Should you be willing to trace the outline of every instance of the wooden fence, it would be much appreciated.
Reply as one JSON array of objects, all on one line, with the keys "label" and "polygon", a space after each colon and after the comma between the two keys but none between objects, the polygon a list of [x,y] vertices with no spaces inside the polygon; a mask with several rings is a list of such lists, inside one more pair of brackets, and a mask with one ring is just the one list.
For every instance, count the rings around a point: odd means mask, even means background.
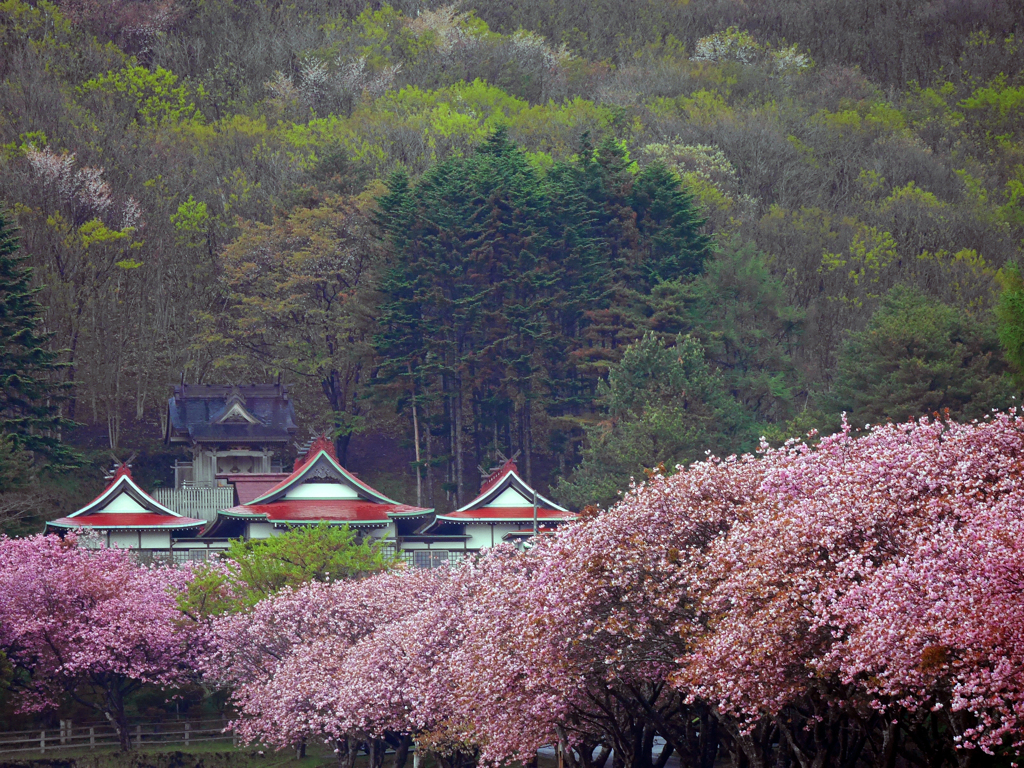
[{"label": "wooden fence", "polygon": [[[108,723],[103,722],[77,726],[69,720],[62,721],[58,729],[0,732],[0,754],[35,752],[42,754],[53,751],[76,749],[93,749],[112,746],[119,746],[120,742],[115,729]],[[133,749],[145,746],[178,744],[187,747],[194,743],[225,741],[237,746],[237,738],[231,733],[226,731],[227,721],[220,719],[215,720],[175,721],[160,723],[134,724],[130,726],[130,736]]]},{"label": "wooden fence", "polygon": [[218,487],[184,487],[179,489],[161,488],[156,488],[151,491],[151,495],[160,503],[187,517],[197,518],[209,521],[216,520],[217,512],[234,506],[234,486],[220,486]]}]

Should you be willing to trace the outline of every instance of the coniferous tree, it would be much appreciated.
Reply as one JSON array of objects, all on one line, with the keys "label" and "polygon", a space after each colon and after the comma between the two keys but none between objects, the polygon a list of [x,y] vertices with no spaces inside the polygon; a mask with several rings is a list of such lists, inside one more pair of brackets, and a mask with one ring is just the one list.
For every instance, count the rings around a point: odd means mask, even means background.
[{"label": "coniferous tree", "polygon": [[752,245],[737,238],[721,247],[700,276],[666,280],[653,288],[648,300],[651,313],[647,326],[663,335],[692,334],[701,342],[710,364],[721,372],[730,391],[756,419],[773,423],[786,422],[807,399],[806,383],[794,355],[804,326],[804,313],[788,303],[784,283],[770,274],[765,256]]},{"label": "coniferous tree", "polygon": [[995,310],[998,323],[998,336],[1006,359],[1012,370],[1018,385],[1024,384],[1024,281],[1017,266],[1011,263],[1003,271],[1003,288]]},{"label": "coniferous tree", "polygon": [[560,500],[576,509],[590,504],[611,505],[629,485],[630,478],[641,481],[645,471],[663,464],[667,470],[704,457],[706,450],[721,455],[753,447],[752,421],[728,391],[723,378],[706,363],[704,350],[693,336],[678,336],[671,345],[650,332],[627,348],[621,360],[610,368],[607,384],[601,383],[600,396],[606,418],[589,428],[582,462],[570,477],[559,482],[556,493]]},{"label": "coniferous tree", "polygon": [[685,191],[679,178],[662,162],[654,162],[638,173],[632,185],[630,203],[635,215],[644,253],[642,272],[650,284],[701,273],[712,248],[712,238],[699,230],[706,221],[695,207],[693,195]]},{"label": "coniferous tree", "polygon": [[59,353],[46,348],[52,336],[41,329],[41,307],[36,298],[39,289],[31,287],[32,269],[26,265],[26,257],[18,254],[19,246],[14,228],[5,211],[0,210],[0,432],[10,435],[14,448],[32,453],[54,466],[74,466],[78,460],[76,454],[61,442],[61,431],[75,424],[61,414],[61,407],[71,383],[57,381],[60,371],[65,367],[59,360]]},{"label": "coniferous tree", "polygon": [[[469,488],[467,457],[486,464],[489,453],[522,451],[521,466],[529,479],[535,450],[533,421],[540,414],[547,424],[546,447],[571,461],[592,416],[598,385],[629,344],[642,333],[646,287],[667,277],[684,280],[701,271],[710,243],[698,230],[702,223],[676,177],[668,172],[639,173],[641,185],[633,195],[638,172],[622,143],[607,139],[595,150],[584,135],[578,155],[540,175],[500,128],[468,158],[453,158],[431,169],[413,186],[403,172],[391,177],[388,193],[379,200],[380,222],[389,234],[393,260],[382,287],[384,296],[377,339],[379,393],[389,389],[398,406],[410,414],[420,470],[433,460],[447,464],[442,487],[462,499]],[[633,197],[643,202],[643,234],[637,229],[638,213],[630,206]]]},{"label": "coniferous tree", "polygon": [[444,488],[461,500],[470,489],[466,461],[471,450],[481,462],[489,441],[524,451],[526,473],[530,475],[531,413],[545,393],[534,376],[551,356],[549,346],[558,340],[550,325],[552,288],[561,280],[550,225],[549,200],[538,177],[501,129],[470,157],[452,159],[435,167],[411,190],[403,176],[392,177],[390,192],[380,200],[381,218],[388,231],[395,260],[385,279],[378,349],[387,362],[381,368],[381,380],[409,379],[408,390],[419,389],[415,401],[435,408],[428,419],[432,436],[440,439],[450,460]]},{"label": "coniferous tree", "polygon": [[840,354],[833,411],[848,411],[852,423],[858,426],[890,420],[899,421],[946,412],[956,418],[981,418],[993,408],[1004,408],[1013,405],[1013,387],[1005,372],[1005,364],[1000,355],[997,334],[991,324],[976,319],[965,312],[932,299],[915,290],[899,286],[888,294],[863,331],[850,334]]}]

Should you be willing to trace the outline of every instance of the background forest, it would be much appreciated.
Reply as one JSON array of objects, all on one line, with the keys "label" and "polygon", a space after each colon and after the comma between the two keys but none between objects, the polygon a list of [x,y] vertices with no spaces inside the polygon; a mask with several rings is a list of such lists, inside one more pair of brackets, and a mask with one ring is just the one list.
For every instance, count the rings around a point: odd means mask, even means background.
[{"label": "background forest", "polygon": [[[1024,235],[1024,3],[1019,0],[753,0],[470,0],[457,5],[311,0],[68,0],[56,3],[1,0],[0,13],[0,197],[7,210],[5,282],[38,288],[33,363],[48,384],[42,421],[25,420],[25,402],[4,398],[0,485],[8,530],[27,530],[95,490],[110,454],[137,451],[144,484],[164,483],[173,456],[160,444],[169,386],[181,379],[205,383],[284,380],[291,385],[306,433],[330,429],[348,466],[400,500],[448,510],[476,492],[479,467],[516,452],[527,479],[568,505],[607,504],[644,468],[753,448],[813,429],[832,431],[845,410],[855,426],[940,412],[967,419],[1014,403],[1024,362],[1024,285],[1016,268]],[[59,433],[77,460],[34,438]],[[18,369],[9,342],[2,366],[6,384]],[[80,469],[33,477],[46,462]]]}]

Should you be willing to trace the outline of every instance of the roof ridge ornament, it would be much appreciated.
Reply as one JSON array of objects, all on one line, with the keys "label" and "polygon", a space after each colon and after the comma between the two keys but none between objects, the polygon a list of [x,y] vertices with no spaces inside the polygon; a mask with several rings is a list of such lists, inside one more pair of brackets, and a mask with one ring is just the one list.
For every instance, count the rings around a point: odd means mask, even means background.
[{"label": "roof ridge ornament", "polygon": [[132,478],[131,467],[131,463],[138,456],[137,452],[133,452],[128,459],[121,461],[112,451],[111,453],[114,463],[113,467],[105,473],[104,479],[108,481],[108,487],[114,484],[122,477]]},{"label": "roof ridge ornament", "polygon": [[510,471],[518,473],[518,469],[515,462],[522,452],[517,450],[510,458],[506,458],[500,450],[496,452],[500,462],[498,465],[486,470],[480,467],[482,474],[483,481],[480,488],[479,494],[484,494],[489,490],[506,474]]},{"label": "roof ridge ornament", "polygon": [[317,455],[320,451],[324,451],[333,459],[337,462],[338,458],[334,441],[326,432],[316,436],[310,444],[303,460],[303,464]]},{"label": "roof ridge ornament", "polygon": [[217,417],[215,423],[220,424],[245,422],[255,425],[263,423],[251,413],[246,406],[246,400],[238,384],[233,384],[225,400],[225,404],[220,416]]}]

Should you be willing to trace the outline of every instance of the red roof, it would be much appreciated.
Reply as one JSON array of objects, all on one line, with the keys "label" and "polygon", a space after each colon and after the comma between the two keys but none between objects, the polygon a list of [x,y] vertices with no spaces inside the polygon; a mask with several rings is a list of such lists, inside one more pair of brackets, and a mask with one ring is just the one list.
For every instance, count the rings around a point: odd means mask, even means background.
[{"label": "red roof", "polygon": [[494,471],[485,479],[480,488],[479,494],[484,494],[500,481],[510,471],[518,473],[517,465],[511,459],[506,461]]},{"label": "red roof", "polygon": [[284,500],[285,491],[295,485],[304,483],[308,473],[316,470],[318,461],[324,460],[329,466],[329,471],[336,473],[337,477],[352,487],[361,498],[369,497],[381,505],[401,507],[405,510],[412,510],[416,508],[407,507],[386,496],[359,479],[339,464],[330,451],[314,443],[304,462],[294,471],[280,482],[250,501],[245,505],[277,503]]},{"label": "red roof", "polygon": [[66,517],[51,521],[47,524],[67,528],[100,528],[104,529],[121,528],[198,528],[207,524],[204,520],[154,513],[110,513],[98,512],[78,517]]},{"label": "red roof", "polygon": [[266,504],[253,504],[238,506],[225,510],[225,514],[252,515],[265,515],[270,522],[279,523],[329,522],[368,523],[380,523],[385,524],[389,522],[388,513],[395,512],[399,513],[417,511],[417,508],[399,504],[385,504],[353,499],[299,500],[280,500]]}]

